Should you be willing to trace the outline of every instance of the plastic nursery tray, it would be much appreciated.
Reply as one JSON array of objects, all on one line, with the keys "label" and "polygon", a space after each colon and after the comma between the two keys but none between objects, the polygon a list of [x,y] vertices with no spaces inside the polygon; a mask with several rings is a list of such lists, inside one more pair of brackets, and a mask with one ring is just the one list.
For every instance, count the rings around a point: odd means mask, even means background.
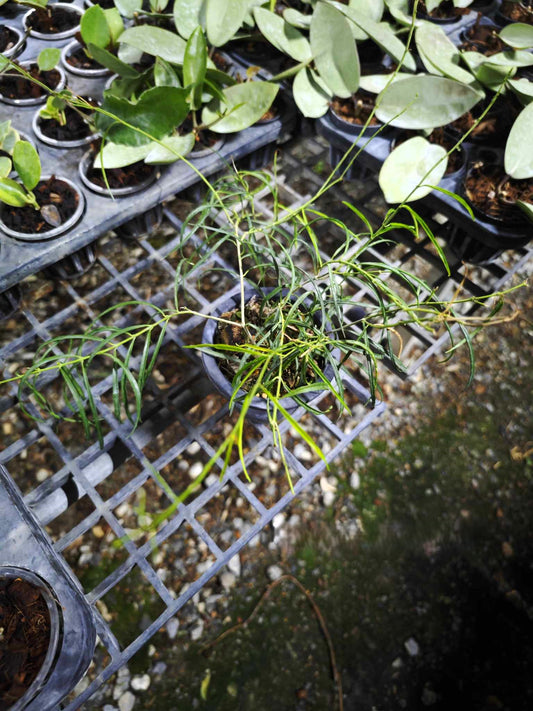
[{"label": "plastic nursery tray", "polygon": [[[181,162],[161,167],[159,179],[143,190],[129,196],[111,198],[96,194],[84,186],[79,175],[79,166],[87,147],[65,149],[48,146],[39,140],[32,129],[32,119],[42,105],[14,106],[4,102],[0,96],[0,120],[12,118],[14,127],[23,132],[33,141],[39,152],[44,175],[54,174],[71,180],[85,197],[85,211],[78,223],[69,231],[55,238],[29,242],[13,238],[0,231],[0,293],[32,274],[54,263],[86,246],[107,230],[115,228],[156,206],[164,200],[200,181],[196,172]],[[286,118],[282,115],[272,121],[246,129],[238,134],[228,135],[225,141],[217,150],[192,160],[199,171],[208,177],[247,155],[252,162],[251,169],[257,167],[252,158],[257,154],[271,154],[281,133]],[[80,77],[62,67],[66,74],[68,86],[76,94],[100,98],[109,75],[95,78]],[[35,59],[43,48],[53,46],[61,48],[72,41],[72,37],[54,41],[49,41],[28,37],[24,51],[15,58],[20,61]],[[20,30],[26,9],[3,16],[5,23]],[[74,4],[81,6],[81,0],[75,0]]]},{"label": "plastic nursery tray", "polygon": [[[464,206],[458,201],[443,193],[433,191],[421,201],[431,209],[443,214],[468,235],[490,247],[511,249],[524,246],[531,238],[531,228],[526,225],[510,229],[477,216],[474,222]],[[354,143],[363,149],[357,161],[374,173],[378,173],[383,163],[389,154],[396,130],[387,128],[381,133],[372,137],[363,136],[354,141],[354,135],[338,127],[328,114],[318,120],[318,132],[330,142],[330,157],[332,166],[337,165],[345,153]],[[463,190],[462,182],[465,172],[458,172],[442,179],[439,185],[446,190],[461,195]],[[462,144],[467,163],[482,151],[487,150],[466,142]],[[351,169],[347,172],[346,177],[350,178]],[[498,150],[490,148],[491,153]]]},{"label": "plastic nursery tray", "polygon": [[[3,567],[20,569],[23,577],[26,570],[36,575],[48,585],[59,607],[60,616],[56,638],[58,642],[58,651],[49,675],[43,682],[35,696],[22,706],[27,711],[45,711],[55,709],[67,690],[72,689],[85,672],[92,658],[96,639],[95,628],[91,611],[82,594],[67,572],[67,568],[53,548],[47,536],[24,503],[19,491],[6,471],[0,463],[0,537],[2,544],[0,555],[0,573]],[[19,702],[12,707],[19,709]]]}]

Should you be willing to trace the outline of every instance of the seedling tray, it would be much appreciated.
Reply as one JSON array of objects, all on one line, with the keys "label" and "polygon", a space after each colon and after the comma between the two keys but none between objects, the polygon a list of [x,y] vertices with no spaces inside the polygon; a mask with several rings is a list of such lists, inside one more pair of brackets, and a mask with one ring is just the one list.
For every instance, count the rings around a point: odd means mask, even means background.
[{"label": "seedling tray", "polygon": [[[28,242],[9,237],[0,230],[0,293],[32,274],[56,262],[89,244],[106,231],[112,229],[149,210],[168,198],[197,183],[200,179],[196,172],[180,161],[159,169],[160,177],[147,188],[130,196],[113,199],[98,195],[83,185],[79,175],[79,165],[88,148],[57,149],[43,143],[34,135],[32,121],[40,106],[12,106],[0,101],[1,119],[13,118],[13,126],[33,140],[39,152],[44,174],[52,174],[70,179],[84,196],[86,205],[82,218],[70,231],[54,238]],[[231,134],[219,149],[199,158],[188,157],[206,177],[231,166],[233,162],[251,154],[261,153],[262,148],[275,145],[281,134],[285,117],[281,116],[268,123],[251,127],[237,134]],[[105,83],[109,77],[91,78],[80,77],[66,70],[68,87],[77,95],[85,95],[101,99]],[[16,57],[18,61],[34,60],[43,48],[53,46],[61,48],[72,41],[72,37],[56,41],[47,41],[28,37],[24,51]],[[26,9],[7,19],[5,23],[20,29]],[[81,6],[80,0],[76,0],[74,4]]]},{"label": "seedling tray", "polygon": [[55,551],[40,525],[23,502],[22,496],[4,467],[0,464],[0,537],[2,544],[0,555],[0,567],[9,566],[30,571],[40,577],[50,588],[59,606],[63,626],[56,632],[59,636],[59,651],[49,676],[35,697],[24,708],[28,711],[45,711],[56,708],[66,690],[72,688],[87,669],[92,658],[95,641],[95,629],[90,608],[61,558]]}]

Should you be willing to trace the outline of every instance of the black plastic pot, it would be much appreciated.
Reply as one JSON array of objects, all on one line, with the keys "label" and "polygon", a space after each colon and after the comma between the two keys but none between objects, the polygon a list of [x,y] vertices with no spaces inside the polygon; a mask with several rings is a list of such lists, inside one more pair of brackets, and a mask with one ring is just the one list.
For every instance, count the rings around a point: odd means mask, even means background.
[{"label": "black plastic pot", "polygon": [[[528,24],[533,24],[533,12],[529,13],[526,12],[524,18],[512,19],[502,11],[507,7],[511,8],[512,7],[510,3],[507,3],[503,0],[500,5],[494,16],[495,21],[501,26],[517,22],[524,22]],[[517,3],[521,6],[533,11],[533,6],[529,6],[523,3]]]},{"label": "black plastic pot", "polygon": [[88,151],[83,157],[79,165],[79,172],[80,178],[85,186],[96,194],[110,198],[127,197],[143,191],[155,181],[158,175],[158,170],[154,166],[148,177],[140,181],[135,185],[128,186],[109,189],[101,186],[91,180],[89,174],[94,158],[94,152]]},{"label": "black plastic pot", "polygon": [[1,52],[6,57],[10,58],[14,58],[20,54],[23,50],[25,45],[25,38],[21,31],[18,28],[7,25],[3,25],[11,35],[11,44]]},{"label": "black plastic pot", "polygon": [[69,140],[58,140],[47,135],[43,129],[46,119],[43,119],[40,115],[40,108],[34,115],[32,123],[32,127],[35,134],[40,141],[56,148],[65,149],[77,148],[87,145],[96,139],[98,135],[91,132],[88,123],[87,126],[87,135],[83,137]]},{"label": "black plastic pot", "polygon": [[[202,351],[202,361],[207,376],[216,389],[226,398],[230,400],[234,391],[231,383],[219,367],[220,359]],[[211,315],[219,316],[240,306],[241,300],[240,286],[236,286],[223,300],[216,301]],[[268,423],[267,401],[260,397],[255,397],[247,412],[247,416],[252,422]],[[207,319],[202,334],[202,343],[207,344],[214,343],[217,326],[217,321],[213,319]],[[300,407],[297,402],[290,398],[286,397],[280,400],[281,404],[291,415]],[[245,301],[249,301],[253,296],[259,293],[257,289],[246,287],[244,295]],[[301,397],[309,402],[316,398],[319,390],[323,391],[323,387],[317,384],[317,392],[305,394]],[[333,369],[327,364],[324,374],[329,381],[333,380]],[[243,390],[238,392],[235,403],[238,408],[246,394]],[[340,353],[336,348],[332,353],[334,358],[338,360]],[[269,293],[273,289],[262,289],[263,294]]]},{"label": "black plastic pot", "polygon": [[[18,98],[13,98],[3,95],[0,89],[0,102],[14,106],[21,107],[33,106],[45,103],[48,95],[44,93],[38,97]],[[56,86],[52,87],[53,90],[60,91],[66,86],[66,77],[61,67],[56,67],[55,69],[59,74],[59,80]],[[28,68],[36,62],[31,61],[20,62],[21,67]]]},{"label": "black plastic pot", "polygon": [[32,17],[37,10],[31,10],[26,13],[23,20],[23,24],[26,30],[31,37],[52,42],[56,42],[73,36],[79,29],[79,24],[83,11],[74,4],[55,2],[48,5],[46,10],[51,12],[58,11],[72,16],[73,26],[61,32],[47,33],[32,29]]},{"label": "black plastic pot", "polygon": [[59,706],[60,701],[71,691],[85,672],[92,658],[96,636],[92,613],[81,592],[73,581],[63,561],[53,548],[48,538],[25,504],[19,492],[5,468],[0,464],[0,537],[2,544],[0,551],[0,574],[19,575],[40,587],[47,601],[53,626],[53,631],[45,666],[22,700],[11,706],[10,711],[55,711]]},{"label": "black plastic pot", "polygon": [[91,79],[96,78],[106,77],[111,73],[106,67],[84,68],[73,65],[68,60],[71,55],[75,52],[82,49],[82,45],[75,39],[63,48],[61,54],[61,62],[63,67],[69,72],[78,76]]}]

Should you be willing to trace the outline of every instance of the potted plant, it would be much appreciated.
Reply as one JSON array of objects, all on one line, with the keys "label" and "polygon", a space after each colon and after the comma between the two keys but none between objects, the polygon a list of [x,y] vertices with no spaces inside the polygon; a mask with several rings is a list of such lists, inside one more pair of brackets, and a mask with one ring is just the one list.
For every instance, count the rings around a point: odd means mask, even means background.
[{"label": "potted plant", "polygon": [[[79,220],[84,210],[84,196],[69,179],[53,176],[41,176],[41,163],[36,149],[27,141],[19,140],[14,145],[11,159],[5,156],[0,159],[0,226],[6,234],[19,239],[32,241],[52,238],[67,230]],[[8,177],[13,167],[20,181]]]}]

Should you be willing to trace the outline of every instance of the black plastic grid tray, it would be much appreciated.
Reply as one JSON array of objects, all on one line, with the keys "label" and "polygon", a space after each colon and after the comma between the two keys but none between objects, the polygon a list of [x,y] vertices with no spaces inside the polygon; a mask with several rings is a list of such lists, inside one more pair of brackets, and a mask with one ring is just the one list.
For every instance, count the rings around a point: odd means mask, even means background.
[{"label": "black plastic grid tray", "polygon": [[[134,654],[295,497],[325,469],[323,461],[299,455],[295,436],[285,424],[283,434],[294,483],[293,495],[273,450],[268,429],[254,424],[248,433],[246,460],[252,470],[259,457],[274,463],[272,475],[266,480],[252,471],[252,484],[246,483],[240,463],[234,461],[221,482],[216,475],[160,525],[152,540],[124,538],[132,523],[121,518],[120,507],[144,489],[150,494],[148,508],[153,515],[171,503],[152,472],[156,466],[179,494],[190,480],[188,472],[211,456],[230,417],[226,405],[211,389],[193,352],[182,349],[200,323],[196,316],[169,329],[162,358],[174,366],[153,374],[146,397],[143,425],[130,437],[129,428],[116,421],[109,406],[110,379],[103,379],[96,387],[98,406],[107,426],[103,452],[96,444],[86,447],[75,430],[52,422],[36,424],[21,417],[14,385],[0,393],[0,421],[14,414],[19,429],[3,442],[0,459],[25,495],[25,503],[54,539],[54,549],[72,565],[93,611],[99,641],[89,686],[69,700],[68,710],[79,708]],[[0,351],[3,375],[29,360],[39,341],[59,332],[78,332],[81,324],[106,306],[131,298],[149,298],[162,307],[173,293],[173,253],[181,224],[173,204],[166,209],[164,228],[125,248],[120,240],[105,238],[99,248],[96,285],[85,276],[73,283],[63,282],[53,285],[60,307],[49,306],[46,283],[30,279],[26,307]],[[446,278],[429,241],[414,242],[406,234],[397,234],[398,244],[379,257],[393,264],[411,265],[435,286],[454,291],[460,283],[467,292],[478,296],[504,284],[529,256],[526,251],[472,272],[458,261],[452,262],[452,277]],[[368,393],[352,370],[345,375],[346,394],[353,407],[352,416],[335,420],[323,402],[324,415],[299,414],[301,425],[311,429],[331,462],[386,410],[384,403],[368,406]],[[298,205],[323,181],[322,172],[326,149],[319,139],[287,147],[278,181],[281,199],[288,207]],[[157,614],[126,639],[115,629],[113,603],[133,576],[143,579],[143,593],[157,601]],[[179,576],[164,580],[158,575],[155,554],[176,557],[185,538],[193,538],[203,557],[201,574],[193,581]],[[364,206],[371,220],[379,221],[382,207],[374,180],[337,185],[326,198],[332,208],[345,198]],[[217,500],[238,495],[248,512],[239,538],[227,539],[216,516]],[[218,282],[199,274],[188,280],[187,291],[202,310],[224,294],[234,281],[227,271]],[[109,568],[101,579],[86,581],[87,567],[75,553],[80,541],[97,541],[109,558]],[[443,340],[412,329],[411,373],[432,353],[442,349]],[[45,456],[47,479],[36,485],[30,462],[40,461]],[[325,254],[337,237],[326,225],[320,235]],[[260,192],[255,202],[268,216],[270,207]],[[355,282],[350,285],[359,300],[365,298],[364,287]],[[42,386],[53,394],[56,382],[49,378]],[[119,315],[124,321],[137,317],[133,312]],[[115,549],[109,538],[124,542]],[[225,262],[215,255],[214,260],[223,268]],[[23,462],[30,463],[30,479]],[[267,493],[273,483],[275,494]]]},{"label": "black plastic grid tray", "polygon": [[[88,147],[64,149],[43,144],[35,135],[32,128],[33,117],[42,105],[15,107],[2,102],[0,96],[0,120],[12,119],[13,126],[34,141],[41,159],[43,176],[52,174],[70,179],[85,197],[85,211],[79,222],[71,229],[58,237],[36,241],[22,241],[3,234],[0,227],[0,294],[29,275],[57,262],[92,242],[104,232],[117,227],[154,207],[171,196],[202,180],[196,172],[181,161],[157,168],[159,178],[141,192],[115,198],[99,195],[86,188],[80,180],[79,164]],[[187,157],[202,174],[207,177],[224,169],[245,156],[258,152],[264,147],[275,143],[282,134],[283,124],[288,118],[289,106],[285,104],[286,113],[267,123],[251,127],[237,134],[229,134],[222,145],[207,155],[195,158],[192,154]],[[64,69],[68,86],[75,94],[100,99],[106,82],[110,76],[90,78],[81,77]],[[61,48],[72,41],[72,37],[52,42],[28,37],[24,51],[16,57],[17,61],[34,60],[43,48],[53,46]],[[6,20],[6,24],[21,28],[24,15],[29,9],[25,8]],[[73,5],[83,6],[82,0],[74,0]]]}]

